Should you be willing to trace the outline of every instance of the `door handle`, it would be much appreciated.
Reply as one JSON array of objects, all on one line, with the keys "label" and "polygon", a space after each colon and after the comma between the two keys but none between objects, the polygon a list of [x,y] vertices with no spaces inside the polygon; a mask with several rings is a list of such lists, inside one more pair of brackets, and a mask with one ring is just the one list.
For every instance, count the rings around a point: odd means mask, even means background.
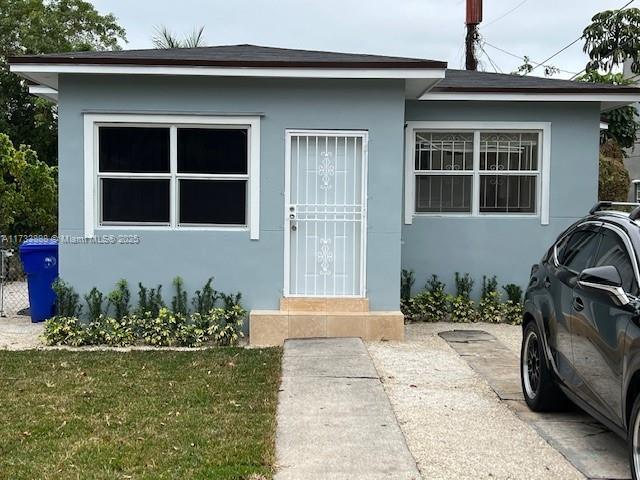
[{"label": "door handle", "polygon": [[584,308],[584,304],[581,298],[579,297],[574,297],[573,304],[573,308],[577,311],[582,311]]},{"label": "door handle", "polygon": [[551,286],[551,282],[549,277],[547,275],[544,279],[543,284],[545,288],[549,288]]},{"label": "door handle", "polygon": [[295,223],[292,223],[291,226],[291,231],[294,231],[294,233],[297,229],[297,227]]}]

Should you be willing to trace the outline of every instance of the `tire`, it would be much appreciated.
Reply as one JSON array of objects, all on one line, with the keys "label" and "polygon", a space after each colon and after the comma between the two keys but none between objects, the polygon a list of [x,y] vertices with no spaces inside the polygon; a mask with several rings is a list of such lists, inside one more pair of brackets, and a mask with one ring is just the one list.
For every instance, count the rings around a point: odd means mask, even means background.
[{"label": "tire", "polygon": [[631,471],[633,480],[640,480],[640,395],[635,400],[631,415],[629,421],[628,443],[629,459]]},{"label": "tire", "polygon": [[535,321],[530,321],[525,327],[522,344],[520,361],[521,381],[523,394],[526,402],[530,409],[537,412],[545,412],[566,409],[567,400],[554,381],[552,373],[548,367],[539,330]]}]

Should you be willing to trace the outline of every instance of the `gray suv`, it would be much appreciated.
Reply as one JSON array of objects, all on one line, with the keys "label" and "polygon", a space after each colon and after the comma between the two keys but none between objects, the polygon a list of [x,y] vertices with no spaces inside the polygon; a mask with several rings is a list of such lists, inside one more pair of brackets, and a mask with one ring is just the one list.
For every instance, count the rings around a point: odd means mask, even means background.
[{"label": "gray suv", "polygon": [[[640,479],[640,284],[639,258],[640,248],[640,206],[633,204],[601,202],[592,208],[589,215],[569,227],[546,253],[539,264],[533,266],[525,298],[521,360],[522,389],[528,406],[535,411],[549,411],[557,409],[569,399],[617,433],[628,440],[633,479]],[[633,207],[631,213],[611,209]]]}]

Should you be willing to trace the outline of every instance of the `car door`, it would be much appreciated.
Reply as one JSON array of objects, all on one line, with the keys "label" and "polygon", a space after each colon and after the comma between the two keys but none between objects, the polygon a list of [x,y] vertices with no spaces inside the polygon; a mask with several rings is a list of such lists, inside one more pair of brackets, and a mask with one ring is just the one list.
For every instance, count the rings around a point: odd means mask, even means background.
[{"label": "car door", "polygon": [[573,292],[579,273],[589,265],[596,250],[599,239],[598,233],[602,222],[588,222],[579,226],[567,235],[559,240],[555,247],[551,260],[547,266],[547,272],[542,279],[552,301],[554,318],[548,323],[548,337],[553,357],[558,370],[558,374],[563,382],[572,385],[576,383],[576,376],[574,371],[573,356],[571,341]]},{"label": "car door", "polygon": [[[624,306],[610,293],[577,284],[574,290],[572,341],[573,354],[576,371],[581,380],[577,393],[604,415],[619,425],[623,425],[622,400],[622,375],[625,331],[634,314],[631,306]],[[616,266],[622,280],[622,286],[628,296],[638,296],[638,268],[630,242],[623,230],[617,227],[605,224],[601,230],[598,250],[591,266]]]}]

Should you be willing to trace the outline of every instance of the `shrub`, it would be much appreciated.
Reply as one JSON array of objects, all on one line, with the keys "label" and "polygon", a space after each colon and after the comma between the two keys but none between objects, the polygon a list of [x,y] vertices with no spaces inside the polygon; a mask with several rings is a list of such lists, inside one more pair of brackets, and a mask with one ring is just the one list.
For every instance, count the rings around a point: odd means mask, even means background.
[{"label": "shrub", "polygon": [[175,291],[174,296],[172,300],[172,311],[176,314],[188,315],[187,294],[183,286],[183,281],[181,277],[178,276],[173,279],[173,284]]},{"label": "shrub", "polygon": [[45,321],[43,336],[47,345],[59,345],[80,346],[85,344],[87,340],[87,333],[84,327],[76,317],[55,316]]},{"label": "shrub", "polygon": [[501,306],[499,293],[497,289],[497,284],[496,275],[488,279],[483,275],[483,283],[480,304],[479,303],[478,316],[480,321],[491,323],[501,323],[503,310]]},{"label": "shrub", "polygon": [[210,313],[210,325],[207,332],[210,338],[219,346],[228,346],[237,344],[239,338],[243,337],[243,333],[241,329],[247,312],[239,305],[235,305],[229,309],[219,308],[213,309]]},{"label": "shrub", "polygon": [[161,294],[162,286],[160,285],[155,289],[148,289],[140,282],[139,285],[138,298],[139,296],[138,306],[136,312],[137,315],[142,315],[147,312],[150,312],[152,316],[157,317],[161,308],[165,307]]},{"label": "shrub", "polygon": [[445,284],[439,281],[437,275],[433,275],[427,283],[424,290],[416,296],[401,304],[401,308],[407,319],[411,321],[416,321],[435,322],[445,320],[448,311],[449,297],[445,292]]},{"label": "shrub", "polygon": [[462,323],[477,322],[477,315],[474,302],[470,298],[474,283],[468,272],[461,276],[459,272],[455,272],[455,279],[456,295],[451,301],[450,312],[452,321]]},{"label": "shrub", "polygon": [[102,315],[100,315],[96,320],[90,323],[87,327],[87,344],[104,345],[119,347],[134,345],[136,341],[135,325],[130,317],[126,316],[119,319]]},{"label": "shrub", "polygon": [[520,325],[522,322],[523,311],[522,298],[523,295],[521,287],[515,284],[508,284],[503,286],[503,288],[507,294],[507,302],[502,307],[503,311],[504,322],[514,325]]},{"label": "shrub", "polygon": [[79,317],[81,313],[82,309],[79,296],[72,287],[61,279],[57,278],[53,283],[52,287],[56,295],[56,315],[59,317],[68,318]]},{"label": "shrub", "polygon": [[195,296],[193,302],[194,311],[203,316],[208,314],[213,309],[218,298],[218,292],[212,288],[212,284],[213,278],[209,278],[202,289],[195,292]]},{"label": "shrub", "polygon": [[102,293],[94,286],[89,293],[84,296],[86,302],[88,307],[88,315],[90,322],[97,321],[99,317],[103,314],[103,308],[104,298]]},{"label": "shrub", "polygon": [[118,320],[120,320],[129,314],[130,304],[130,293],[126,279],[120,279],[116,285],[116,289],[109,293],[108,298],[109,306],[114,306],[114,317]]},{"label": "shrub", "polygon": [[408,302],[411,298],[411,291],[413,286],[415,282],[414,273],[413,271],[403,269],[401,273],[401,301]]},{"label": "shrub", "polygon": [[218,296],[223,302],[224,309],[230,309],[235,306],[240,304],[241,298],[242,296],[240,292],[233,294],[225,294],[219,291]]},{"label": "shrub", "polygon": [[185,317],[180,314],[176,315],[166,308],[161,308],[157,317],[152,316],[150,312],[146,312],[142,317],[136,317],[135,321],[139,335],[145,344],[156,346],[171,346],[176,344],[177,332],[186,322]]}]

